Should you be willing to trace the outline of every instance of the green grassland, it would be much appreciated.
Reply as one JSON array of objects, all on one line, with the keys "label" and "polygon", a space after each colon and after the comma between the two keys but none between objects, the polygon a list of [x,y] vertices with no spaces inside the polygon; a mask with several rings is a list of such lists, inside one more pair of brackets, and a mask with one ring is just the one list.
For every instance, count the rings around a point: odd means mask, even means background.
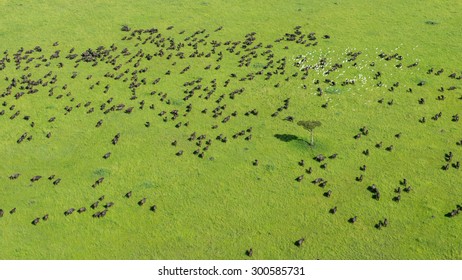
[{"label": "green grassland", "polygon": [[[135,1],[0,1],[0,59],[5,68],[0,71],[0,110],[5,112],[0,117],[0,207],[5,213],[0,219],[0,259],[248,259],[244,251],[252,247],[254,259],[462,259],[461,216],[445,217],[462,202],[461,170],[451,166],[462,159],[462,127],[452,116],[462,113],[461,52],[462,3],[453,1],[317,1]],[[314,130],[315,145],[309,145],[310,133],[295,123],[300,120],[318,120],[323,124]],[[404,177],[413,190],[401,193],[399,203],[393,200]],[[319,154],[329,156],[337,152],[337,159],[326,159],[327,169],[312,158]],[[108,202],[114,202],[104,218],[91,217]],[[98,52],[100,56],[86,63],[80,55],[86,51]],[[85,207],[87,212],[63,215],[67,209]],[[380,191],[380,201],[367,188],[374,183]],[[32,226],[31,221],[48,213],[49,219]],[[328,182],[324,188],[310,182],[320,177]],[[374,225],[387,217],[389,225],[378,230]],[[105,111],[117,104],[125,104],[124,110]],[[33,138],[17,143],[18,138],[25,132]],[[370,134],[354,138],[365,125]],[[41,80],[31,93],[27,82]],[[116,146],[110,142],[118,132],[121,136]],[[89,206],[104,195],[95,211]],[[306,241],[298,248],[293,242],[303,237]],[[188,141],[192,133],[205,139]],[[102,176],[105,180],[95,188],[91,186]],[[454,157],[448,163],[444,156],[451,151]],[[38,174],[43,178],[33,183],[30,179]],[[225,143],[216,138],[221,134],[229,140]],[[178,110],[178,118],[172,119],[172,110]],[[21,174],[16,180],[8,179],[14,173]],[[334,215],[328,211],[336,205],[338,210]],[[353,224],[347,221],[356,215],[358,220]],[[140,207],[138,203],[144,197],[147,203]],[[60,50],[58,59],[49,57]],[[202,158],[192,153],[199,148]],[[58,178],[63,179],[56,186],[52,182]],[[431,118],[441,111],[438,121]],[[131,31],[120,31],[125,24]],[[341,85],[348,79],[355,84]],[[244,135],[232,137],[243,129]],[[331,197],[322,195],[331,189]],[[131,190],[132,198],[123,196]],[[287,109],[281,108],[289,98]],[[123,112],[133,106],[131,114]],[[290,115],[295,121],[283,120]]]}]

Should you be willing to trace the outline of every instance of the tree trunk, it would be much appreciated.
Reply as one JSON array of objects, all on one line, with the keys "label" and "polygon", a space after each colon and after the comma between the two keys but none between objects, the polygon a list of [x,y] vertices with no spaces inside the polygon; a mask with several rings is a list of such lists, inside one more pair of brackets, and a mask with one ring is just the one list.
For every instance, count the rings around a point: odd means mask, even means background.
[{"label": "tree trunk", "polygon": [[311,136],[311,146],[315,145],[314,144],[313,130],[310,130]]}]

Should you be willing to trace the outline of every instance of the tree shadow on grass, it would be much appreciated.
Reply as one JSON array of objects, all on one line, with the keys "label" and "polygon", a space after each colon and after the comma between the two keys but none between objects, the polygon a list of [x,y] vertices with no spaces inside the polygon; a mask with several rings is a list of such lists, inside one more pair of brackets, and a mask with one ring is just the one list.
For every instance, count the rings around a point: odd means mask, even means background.
[{"label": "tree shadow on grass", "polygon": [[274,137],[284,142],[289,142],[293,141],[302,142],[307,145],[310,146],[310,143],[304,139],[299,137],[295,135],[289,134],[275,134]]},{"label": "tree shadow on grass", "polygon": [[298,136],[290,134],[276,134],[273,136],[280,140],[286,142],[288,142],[301,139]]}]

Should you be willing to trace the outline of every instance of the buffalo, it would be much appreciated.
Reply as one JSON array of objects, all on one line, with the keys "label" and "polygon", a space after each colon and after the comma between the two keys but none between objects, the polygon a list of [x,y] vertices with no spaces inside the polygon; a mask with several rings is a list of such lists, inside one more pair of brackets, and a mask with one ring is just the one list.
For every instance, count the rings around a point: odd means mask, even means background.
[{"label": "buffalo", "polygon": [[251,248],[245,251],[247,252],[245,253],[248,257],[252,257],[253,253],[253,249]]},{"label": "buffalo", "polygon": [[32,182],[34,182],[39,180],[43,177],[38,175],[33,177],[29,180]]},{"label": "buffalo", "polygon": [[9,176],[10,181],[11,180],[14,180],[18,178],[20,175],[19,173],[16,173]]},{"label": "buffalo", "polygon": [[355,216],[351,218],[347,221],[350,223],[354,224],[357,220],[357,216]]},{"label": "buffalo", "polygon": [[66,210],[64,213],[65,216],[71,215],[75,210],[74,208],[69,208],[71,209]]},{"label": "buffalo", "polygon": [[294,244],[295,245],[298,247],[301,247],[305,240],[305,238],[301,238],[301,239],[295,241]]}]

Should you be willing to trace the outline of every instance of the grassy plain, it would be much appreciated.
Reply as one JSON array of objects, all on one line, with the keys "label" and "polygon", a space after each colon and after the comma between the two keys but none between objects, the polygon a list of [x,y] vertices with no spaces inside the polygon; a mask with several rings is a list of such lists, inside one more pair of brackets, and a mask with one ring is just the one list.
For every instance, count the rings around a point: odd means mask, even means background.
[{"label": "grassy plain", "polygon": [[[455,144],[462,139],[460,122],[452,122],[450,117],[461,112],[461,81],[447,77],[452,73],[462,74],[461,35],[462,3],[451,1],[201,1],[53,1],[0,1],[0,51],[8,50],[10,61],[0,73],[0,91],[5,92],[13,77],[19,80],[30,72],[33,79],[41,78],[50,71],[59,78],[55,84],[37,88],[38,92],[15,99],[13,94],[27,90],[14,87],[11,94],[0,99],[5,114],[0,117],[0,151],[3,161],[0,167],[0,208],[6,212],[0,220],[0,259],[246,259],[245,250],[253,247],[255,259],[462,259],[460,217],[444,217],[461,202],[461,171],[452,167],[443,172],[444,154],[453,151],[452,163],[462,160],[462,147]],[[79,55],[88,49],[109,48],[113,44],[118,47],[113,56],[127,48],[132,55],[119,57],[120,71],[104,61],[94,65],[65,58],[71,48]],[[131,33],[119,31],[124,24],[134,29],[157,28],[162,37],[184,43],[185,60],[174,56],[178,51],[141,42],[150,35],[144,33],[129,40],[120,40]],[[162,48],[166,55],[149,60],[142,58],[138,69],[147,67],[148,71],[138,74],[138,81],[145,77],[147,83],[136,90],[137,99],[130,100],[129,82],[105,77],[108,72],[118,74],[130,69],[125,76],[130,79],[138,58],[126,62],[141,49],[153,55]],[[43,54],[47,58],[57,50],[61,50],[60,58],[39,63],[38,59],[17,69],[12,56],[19,49],[29,50],[38,45],[44,50],[29,55],[36,58]],[[293,33],[296,25],[303,34],[316,33],[318,45],[309,47],[289,41],[274,42],[288,33]],[[241,45],[252,31],[256,40],[248,48],[263,43],[248,66],[238,67],[240,57],[247,52]],[[212,143],[203,160],[192,154],[198,142],[186,140],[192,132],[205,135]],[[323,125],[315,130],[315,146],[308,147],[309,134],[294,123],[305,119],[319,120]],[[104,202],[115,202],[104,218],[91,218],[94,211],[89,206],[104,194]],[[106,114],[98,107],[111,97],[115,99],[107,107],[122,103],[135,108],[131,115],[118,111]],[[188,57],[194,50],[191,38],[197,38],[199,52],[211,52],[212,39],[222,43],[210,57]],[[315,65],[325,57],[326,67],[309,69],[308,79],[301,80],[303,72],[293,64],[303,57],[305,65]],[[251,80],[239,81],[248,74],[259,71],[274,72],[285,56],[285,70],[265,80],[266,75],[257,75]],[[404,177],[414,189],[408,193],[403,192],[399,203],[392,200]],[[330,155],[338,152],[338,158],[327,160],[327,170],[311,158],[319,154]],[[158,112],[179,109],[179,119],[164,122]],[[231,135],[252,126],[252,139],[246,142],[243,135],[234,140]],[[391,55],[398,52],[404,59],[387,61],[378,57],[381,52]],[[203,85],[188,101],[183,100],[185,92],[198,84]],[[262,53],[267,50],[275,54],[273,67],[263,68],[269,61]],[[214,78],[218,87],[210,99],[205,99],[205,86],[211,89]],[[86,213],[64,216],[64,210],[87,207]],[[276,117],[270,117],[288,97],[291,104]],[[374,183],[381,192],[380,202],[366,188]],[[328,183],[325,189],[311,183],[317,176],[326,179]],[[390,226],[378,230],[373,226],[386,216]],[[371,133],[359,139],[352,138],[365,125]],[[234,53],[229,53],[224,42],[240,42]],[[33,226],[31,220],[49,213],[50,219]],[[221,117],[212,118],[212,109],[225,104]],[[15,142],[25,131],[34,136],[31,141]],[[241,87],[246,91],[230,100],[228,93]],[[53,174],[63,180],[55,187],[47,177]],[[323,73],[337,62],[343,66],[328,75]],[[234,111],[238,114],[225,124],[220,121]],[[349,62],[347,53],[359,51],[357,59]],[[298,249],[293,242],[303,236],[306,242]],[[226,145],[215,138],[220,133],[228,137]],[[92,189],[93,182],[103,176],[104,183]],[[121,134],[118,145],[111,145],[115,133]],[[355,85],[340,86],[345,79],[355,80]],[[189,87],[183,84],[200,78],[201,82]],[[282,141],[276,134],[292,137],[293,141]],[[148,201],[142,208],[136,204],[144,196]],[[443,116],[436,122],[430,118],[440,111]],[[258,109],[258,115],[244,116],[251,109]],[[32,184],[29,179],[36,175],[44,177]],[[9,180],[8,175],[21,173],[17,180]],[[346,221],[353,216],[359,217],[354,225]],[[333,206],[339,207],[336,215],[328,214]],[[72,106],[74,110],[65,115],[64,106]],[[18,110],[22,112],[13,121],[9,117]],[[166,100],[160,101],[159,92],[168,94]],[[128,200],[123,195],[131,189],[133,196]],[[327,78],[336,81],[335,86],[324,83]],[[101,118],[104,122],[100,129],[94,126]],[[318,86],[325,92],[321,97],[316,94]],[[7,212],[15,206],[18,210],[12,216]],[[392,153],[384,150],[389,144],[394,146]],[[148,211],[152,204],[157,205],[157,212]],[[322,194],[330,189],[333,195],[328,198]],[[101,157],[110,151],[113,155],[106,160]],[[361,174],[365,176],[361,183],[354,179]],[[441,93],[447,98],[443,101],[435,99]],[[383,74],[379,79],[373,79],[378,70]],[[189,102],[193,109],[184,117]],[[418,103],[419,97],[427,100],[423,106]],[[358,168],[364,164],[368,167],[364,173]],[[176,128],[179,121],[190,125]],[[369,157],[362,154],[364,149],[370,149]],[[282,120],[293,115],[295,122]],[[223,52],[223,60],[217,61],[219,52]],[[139,109],[141,99],[145,101],[144,109]],[[174,154],[179,150],[184,150],[182,157]],[[444,67],[443,75],[433,74]],[[93,113],[86,113],[90,107],[96,107]],[[383,141],[381,150],[373,147]],[[187,65],[192,69],[179,74]],[[425,115],[427,123],[417,121]],[[224,93],[223,102],[215,102]],[[303,174],[301,183],[294,179]],[[306,167],[297,164],[302,158]],[[111,85],[105,94],[104,85]],[[304,173],[311,166],[312,174]]]}]

